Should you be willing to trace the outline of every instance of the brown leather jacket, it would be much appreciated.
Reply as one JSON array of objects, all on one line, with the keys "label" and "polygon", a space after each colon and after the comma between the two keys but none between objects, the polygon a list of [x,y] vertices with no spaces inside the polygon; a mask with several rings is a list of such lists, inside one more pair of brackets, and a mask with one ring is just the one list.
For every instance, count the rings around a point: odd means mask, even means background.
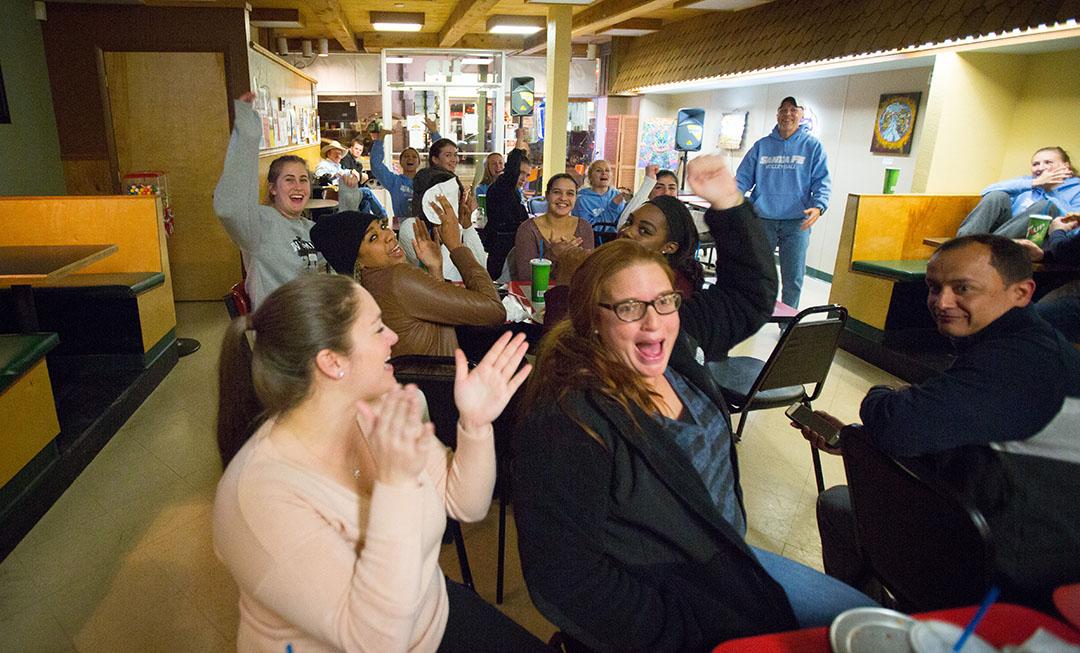
[{"label": "brown leather jacket", "polygon": [[500,325],[506,321],[505,311],[492,280],[467,247],[461,245],[450,253],[450,258],[461,274],[465,287],[437,279],[426,271],[406,263],[380,268],[364,268],[360,275],[361,285],[373,295],[383,312],[383,323],[398,334],[399,340],[392,348],[392,355],[419,354],[452,356],[458,345],[454,325]]}]

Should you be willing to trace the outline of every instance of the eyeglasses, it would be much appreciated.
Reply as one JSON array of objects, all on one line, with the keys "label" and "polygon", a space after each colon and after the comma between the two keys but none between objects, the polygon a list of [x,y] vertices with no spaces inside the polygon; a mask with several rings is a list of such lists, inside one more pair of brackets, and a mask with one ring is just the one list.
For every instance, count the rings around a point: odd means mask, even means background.
[{"label": "eyeglasses", "polygon": [[613,304],[600,303],[599,306],[611,310],[619,320],[626,322],[635,322],[644,318],[648,307],[652,306],[658,315],[666,315],[676,312],[681,304],[681,295],[676,291],[660,294],[653,301],[645,301],[633,299],[624,300]]}]

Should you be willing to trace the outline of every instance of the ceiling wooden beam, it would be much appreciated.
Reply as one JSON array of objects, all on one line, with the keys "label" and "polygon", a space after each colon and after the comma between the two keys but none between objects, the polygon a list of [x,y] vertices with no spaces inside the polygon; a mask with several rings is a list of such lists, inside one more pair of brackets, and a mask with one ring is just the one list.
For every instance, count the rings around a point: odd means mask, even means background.
[{"label": "ceiling wooden beam", "polygon": [[534,34],[525,37],[522,50],[519,54],[525,55],[537,54],[546,51],[547,39],[547,33],[545,29]]},{"label": "ceiling wooden beam", "polygon": [[574,15],[572,23],[571,34],[575,37],[590,34],[595,34],[598,29],[610,26],[628,19],[644,15],[657,10],[671,7],[672,0],[603,0]]},{"label": "ceiling wooden beam", "polygon": [[299,10],[290,8],[252,8],[249,15],[249,21],[252,26],[260,28],[272,28],[276,29],[289,28],[301,28],[305,26],[300,19]]},{"label": "ceiling wooden beam", "polygon": [[339,0],[306,0],[308,6],[319,21],[323,23],[332,37],[339,42],[343,49],[348,52],[359,52],[358,47],[348,20],[343,11]]},{"label": "ceiling wooden beam", "polygon": [[523,47],[524,41],[524,37],[519,35],[504,35],[484,33],[472,33],[470,34],[464,34],[458,42],[456,47],[469,49],[515,51],[519,50]]},{"label": "ceiling wooden beam", "polygon": [[[525,37],[524,42],[519,51],[514,54],[520,55],[534,55],[546,52],[546,32],[541,32],[536,34]],[[571,54],[572,58],[586,58],[588,49],[588,43],[571,43]]]},{"label": "ceiling wooden beam", "polygon": [[468,31],[469,27],[485,17],[489,10],[494,8],[500,0],[459,0],[439,32],[438,48],[459,47],[457,43]]},{"label": "ceiling wooden beam", "polygon": [[437,48],[438,34],[433,33],[383,32],[364,32],[360,34],[363,44],[363,51],[370,53],[376,53],[388,48],[427,49]]}]

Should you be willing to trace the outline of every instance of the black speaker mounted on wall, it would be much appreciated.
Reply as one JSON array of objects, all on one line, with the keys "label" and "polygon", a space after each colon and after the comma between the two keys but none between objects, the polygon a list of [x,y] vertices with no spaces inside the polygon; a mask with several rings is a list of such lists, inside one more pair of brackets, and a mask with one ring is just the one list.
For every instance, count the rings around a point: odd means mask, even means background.
[{"label": "black speaker mounted on wall", "polygon": [[705,110],[697,108],[683,108],[678,111],[676,130],[675,149],[679,151],[700,151],[702,143]]},{"label": "black speaker mounted on wall", "polygon": [[510,88],[511,110],[511,116],[529,116],[533,115],[534,109],[534,78],[530,77],[515,77],[511,79]]}]

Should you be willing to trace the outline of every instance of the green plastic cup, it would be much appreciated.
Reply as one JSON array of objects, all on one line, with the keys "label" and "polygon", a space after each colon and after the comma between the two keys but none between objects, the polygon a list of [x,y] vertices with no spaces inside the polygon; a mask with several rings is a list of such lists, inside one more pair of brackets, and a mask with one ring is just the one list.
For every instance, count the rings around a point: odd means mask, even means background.
[{"label": "green plastic cup", "polygon": [[1050,224],[1053,218],[1045,215],[1030,216],[1026,237],[1027,239],[1036,244],[1041,246],[1048,232]]},{"label": "green plastic cup", "polygon": [[549,279],[552,261],[544,258],[534,258],[530,260],[532,268],[531,285],[531,301],[535,304],[545,302],[544,296],[549,285]]},{"label": "green plastic cup", "polygon": [[885,172],[883,188],[883,194],[894,194],[896,185],[897,185],[899,179],[900,169],[896,168],[885,168]]}]

